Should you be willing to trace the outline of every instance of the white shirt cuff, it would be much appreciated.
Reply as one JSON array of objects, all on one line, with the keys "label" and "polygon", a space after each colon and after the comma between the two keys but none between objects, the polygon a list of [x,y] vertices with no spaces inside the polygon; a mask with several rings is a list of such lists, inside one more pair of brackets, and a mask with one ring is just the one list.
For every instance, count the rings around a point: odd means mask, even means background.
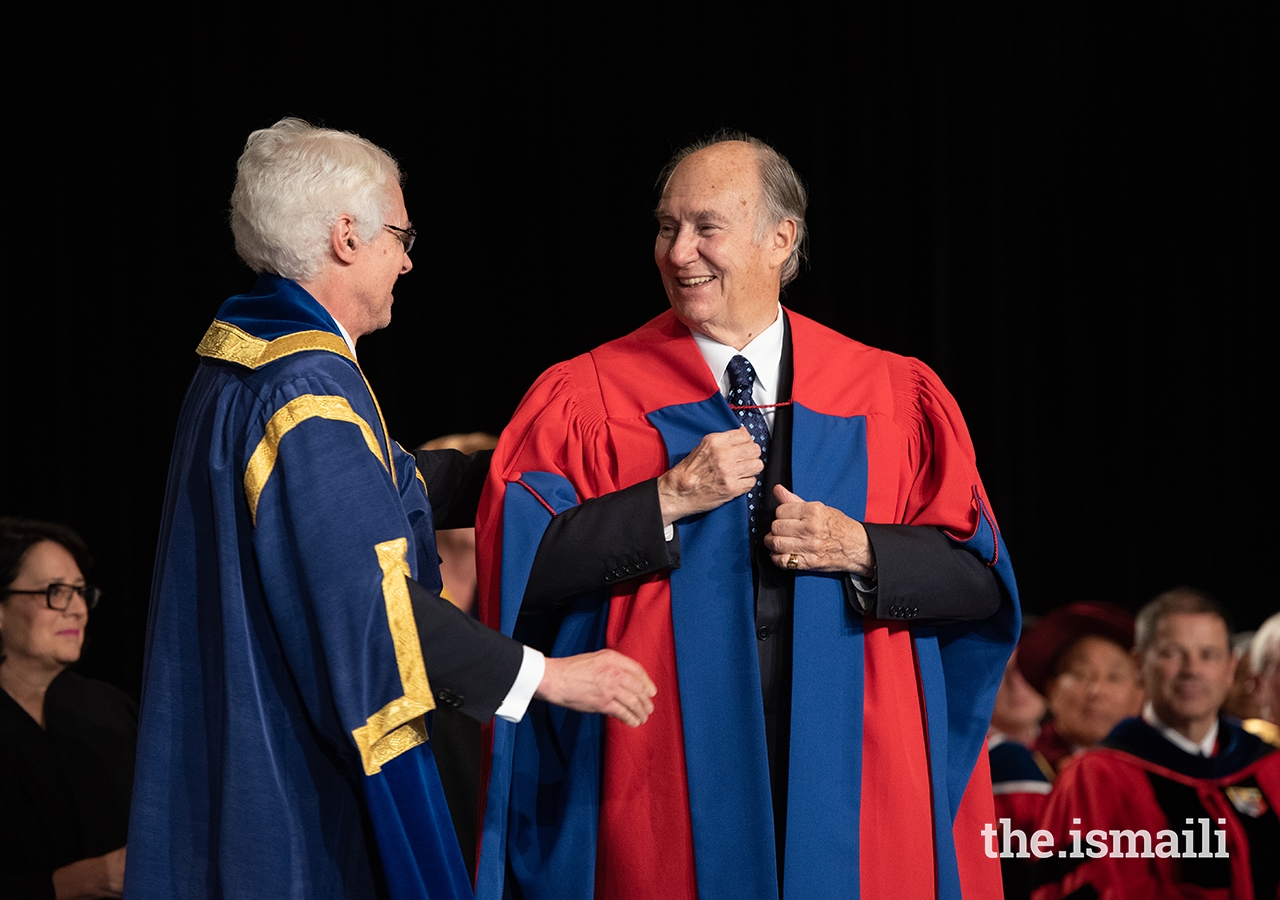
[{"label": "white shirt cuff", "polygon": [[674,536],[674,524],[664,525],[664,535],[666,542],[670,542]]},{"label": "white shirt cuff", "polygon": [[545,658],[542,653],[526,645],[523,649],[523,660],[515,680],[495,715],[507,721],[518,722],[524,715],[545,673]]}]

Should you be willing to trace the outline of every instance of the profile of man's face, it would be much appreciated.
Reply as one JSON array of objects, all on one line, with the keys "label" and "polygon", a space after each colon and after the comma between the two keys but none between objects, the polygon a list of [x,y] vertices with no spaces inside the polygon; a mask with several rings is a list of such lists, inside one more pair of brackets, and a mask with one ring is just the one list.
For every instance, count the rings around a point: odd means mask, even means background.
[{"label": "profile of man's face", "polygon": [[[359,269],[352,279],[352,289],[355,295],[357,321],[355,338],[385,327],[390,323],[394,298],[393,289],[400,275],[407,273],[412,267],[412,262],[398,234],[385,227],[380,227],[375,237],[361,246],[362,253],[358,263]],[[379,226],[392,225],[402,229],[410,228],[410,223],[402,191],[398,185],[393,184],[388,187],[390,201],[387,221]]]},{"label": "profile of man's face", "polygon": [[1223,704],[1234,675],[1235,661],[1230,648],[1226,625],[1220,617],[1209,613],[1172,613],[1156,621],[1152,640],[1142,655],[1142,679],[1156,715],[1169,726],[1178,729],[1212,720]]}]

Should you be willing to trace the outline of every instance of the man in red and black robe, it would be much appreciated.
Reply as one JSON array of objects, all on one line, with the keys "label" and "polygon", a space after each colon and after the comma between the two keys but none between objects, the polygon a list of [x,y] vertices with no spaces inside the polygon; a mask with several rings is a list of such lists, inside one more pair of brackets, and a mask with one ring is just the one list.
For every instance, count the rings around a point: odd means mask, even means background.
[{"label": "man in red and black robe", "polygon": [[1157,597],[1137,614],[1135,650],[1147,699],[1141,716],[1122,720],[1096,749],[1087,751],[1065,766],[1051,794],[1040,826],[1053,834],[1052,852],[1035,861],[1035,900],[1088,897],[1128,900],[1182,898],[1201,900],[1280,900],[1280,820],[1275,809],[1280,801],[1280,753],[1220,712],[1236,668],[1224,610],[1211,597],[1191,588],[1176,588]]}]

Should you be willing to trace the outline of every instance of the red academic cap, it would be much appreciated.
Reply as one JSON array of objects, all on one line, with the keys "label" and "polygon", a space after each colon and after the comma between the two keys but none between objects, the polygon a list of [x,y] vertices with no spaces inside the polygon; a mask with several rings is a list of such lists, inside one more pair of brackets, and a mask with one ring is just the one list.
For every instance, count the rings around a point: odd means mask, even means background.
[{"label": "red academic cap", "polygon": [[1134,646],[1134,617],[1126,610],[1112,603],[1101,601],[1077,601],[1052,610],[1024,633],[1018,645],[1017,665],[1023,676],[1034,689],[1044,695],[1059,658],[1078,640],[1085,636],[1094,635],[1113,641],[1127,651]]}]

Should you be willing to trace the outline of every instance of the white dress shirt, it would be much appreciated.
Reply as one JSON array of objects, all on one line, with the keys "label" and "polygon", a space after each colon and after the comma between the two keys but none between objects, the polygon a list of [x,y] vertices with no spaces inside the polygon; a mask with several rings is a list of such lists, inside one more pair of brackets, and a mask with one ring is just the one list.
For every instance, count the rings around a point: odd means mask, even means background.
[{"label": "white dress shirt", "polygon": [[751,363],[756,375],[753,391],[754,403],[760,406],[767,426],[772,434],[775,411],[773,404],[779,403],[778,392],[784,333],[784,321],[779,304],[773,323],[740,350],[718,342],[698,332],[693,332],[693,338],[716,381],[723,396],[727,397],[730,386],[727,373],[727,365],[736,356],[741,355]]},{"label": "white dress shirt", "polygon": [[1203,740],[1197,743],[1191,740],[1163,722],[1156,714],[1151,701],[1146,701],[1143,708],[1142,717],[1147,724],[1154,728],[1165,738],[1186,753],[1207,758],[1213,756],[1216,745],[1219,729],[1218,721],[1216,716],[1210,729]]},{"label": "white dress shirt", "polygon": [[[735,356],[742,355],[750,362],[755,372],[753,395],[754,403],[765,407],[761,410],[767,427],[772,435],[778,388],[784,332],[784,322],[779,304],[774,321],[740,351],[695,331],[690,330],[695,342],[717,383],[723,396],[727,397],[730,386],[726,367]],[[663,530],[666,541],[670,542],[674,536],[674,525],[666,525]]]}]

